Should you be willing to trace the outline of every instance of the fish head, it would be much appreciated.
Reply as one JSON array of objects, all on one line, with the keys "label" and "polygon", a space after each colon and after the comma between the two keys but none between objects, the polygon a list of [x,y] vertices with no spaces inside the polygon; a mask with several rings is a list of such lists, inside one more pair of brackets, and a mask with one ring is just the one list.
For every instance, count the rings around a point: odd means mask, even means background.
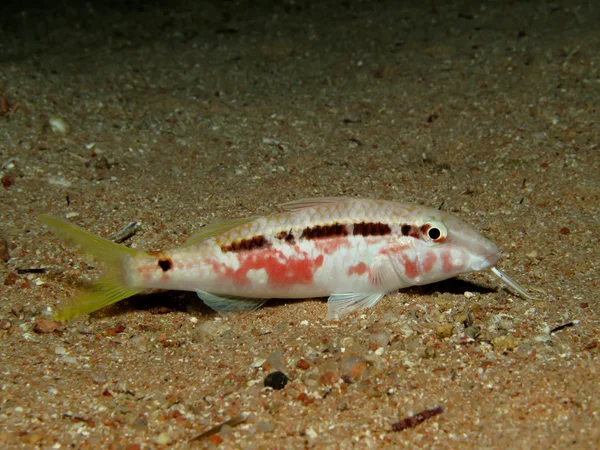
[{"label": "fish head", "polygon": [[427,208],[419,220],[414,221],[410,232],[411,244],[408,250],[401,250],[397,257],[400,263],[396,269],[404,279],[412,284],[422,285],[450,278],[462,274],[487,269],[495,265],[501,255],[497,245],[485,237],[477,230],[463,221],[442,211]]},{"label": "fish head", "polygon": [[446,245],[452,250],[459,253],[464,265],[464,270],[459,273],[471,272],[483,270],[493,267],[501,256],[501,253],[496,244],[488,239],[475,228],[463,221],[453,216],[444,216],[444,223],[447,230]]}]

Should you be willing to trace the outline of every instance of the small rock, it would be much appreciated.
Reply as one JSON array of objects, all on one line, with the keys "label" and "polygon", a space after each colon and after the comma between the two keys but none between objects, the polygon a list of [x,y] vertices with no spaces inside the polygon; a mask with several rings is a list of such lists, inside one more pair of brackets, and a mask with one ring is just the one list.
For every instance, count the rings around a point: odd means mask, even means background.
[{"label": "small rock", "polygon": [[468,338],[475,339],[480,335],[480,331],[479,327],[474,326],[470,326],[466,328],[465,327],[464,333]]},{"label": "small rock", "polygon": [[97,372],[99,373],[94,374],[92,378],[92,381],[97,384],[102,384],[106,383],[107,379],[107,375],[102,372]]},{"label": "small rock", "polygon": [[390,338],[391,336],[389,332],[378,332],[370,335],[369,340],[369,342],[375,344],[375,348],[385,347],[389,344]]},{"label": "small rock", "polygon": [[348,409],[349,409],[349,407],[348,403],[341,401],[343,402],[339,402],[336,406],[336,409],[339,411],[344,411]]},{"label": "small rock", "polygon": [[138,431],[146,431],[148,428],[148,421],[142,417],[137,417],[133,423],[133,428]]},{"label": "small rock", "polygon": [[256,429],[258,432],[265,433],[269,433],[273,431],[275,427],[273,423],[268,421],[261,420],[259,421],[258,421],[256,425]]},{"label": "small rock", "polygon": [[302,370],[307,370],[310,368],[310,364],[304,359],[300,359],[296,364],[296,367]]},{"label": "small rock", "polygon": [[7,330],[11,328],[12,324],[10,320],[6,319],[0,319],[0,330]]},{"label": "small rock", "polygon": [[214,434],[208,437],[209,442],[210,441],[215,445],[219,445],[223,442],[223,438],[218,434]]},{"label": "small rock", "polygon": [[264,387],[270,387],[276,390],[281,390],[286,386],[288,382],[288,378],[286,374],[280,371],[276,371],[267,375],[264,380]]},{"label": "small rock", "polygon": [[531,259],[536,259],[538,256],[538,252],[535,250],[532,251],[526,254],[527,257]]},{"label": "small rock", "polygon": [[217,321],[213,320],[204,322],[195,328],[192,333],[192,341],[198,343],[212,340],[220,336],[231,329],[228,324],[221,320]]},{"label": "small rock", "polygon": [[4,284],[8,286],[13,285],[14,285],[19,278],[18,275],[14,272],[9,272],[6,276],[4,280]]},{"label": "small rock", "polygon": [[358,380],[362,378],[366,374],[367,370],[367,363],[364,359],[356,357],[349,357],[342,360],[341,364],[342,368],[342,372],[349,377],[354,380]]},{"label": "small rock", "polygon": [[272,368],[276,370],[280,370],[284,367],[283,358],[283,352],[280,350],[275,350],[269,354],[266,360],[266,361],[270,366]]},{"label": "small rock", "polygon": [[426,346],[420,354],[420,356],[424,359],[432,359],[436,358],[437,355],[435,349],[432,347]]},{"label": "small rock", "polygon": [[48,124],[52,132],[60,134],[64,136],[68,134],[71,129],[69,124],[62,118],[57,116],[53,116],[48,120]]},{"label": "small rock", "polygon": [[42,334],[54,332],[60,325],[60,322],[55,321],[50,319],[42,318],[38,318],[35,322],[33,328],[34,332]]},{"label": "small rock", "polygon": [[167,432],[163,432],[158,435],[154,440],[154,442],[160,445],[168,445],[172,442],[172,438],[170,434]]},{"label": "small rock", "polygon": [[307,434],[305,435],[311,439],[315,439],[319,436],[318,435],[313,428],[308,428],[305,433]]},{"label": "small rock", "polygon": [[492,339],[491,343],[495,351],[499,352],[512,351],[521,343],[521,340],[513,336],[503,335],[504,336],[499,336]]},{"label": "small rock", "polygon": [[442,324],[444,325],[439,325],[436,329],[436,336],[438,339],[442,339],[451,337],[453,332],[453,325],[451,324]]}]

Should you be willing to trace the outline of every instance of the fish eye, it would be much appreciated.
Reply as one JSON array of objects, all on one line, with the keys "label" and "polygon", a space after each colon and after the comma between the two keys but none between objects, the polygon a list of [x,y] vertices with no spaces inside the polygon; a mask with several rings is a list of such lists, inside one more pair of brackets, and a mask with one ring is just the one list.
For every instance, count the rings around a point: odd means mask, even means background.
[{"label": "fish eye", "polygon": [[447,233],[447,229],[443,222],[436,220],[431,220],[423,224],[420,228],[420,235],[423,240],[428,243],[435,244],[440,244],[446,241]]}]

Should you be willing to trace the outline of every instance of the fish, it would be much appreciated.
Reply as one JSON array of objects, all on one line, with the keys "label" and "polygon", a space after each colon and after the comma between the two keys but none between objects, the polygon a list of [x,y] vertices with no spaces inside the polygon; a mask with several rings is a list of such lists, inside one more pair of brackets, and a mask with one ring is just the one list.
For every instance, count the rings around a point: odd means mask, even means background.
[{"label": "fish", "polygon": [[359,309],[373,307],[386,294],[403,288],[433,283],[462,274],[490,269],[503,282],[526,298],[534,298],[495,266],[501,256],[498,246],[462,220],[441,210],[409,203],[374,199],[338,197],[322,197],[296,200],[281,205],[282,211],[266,216],[235,219],[207,225],[189,237],[181,247],[163,251],[143,251],[122,245],[92,234],[63,219],[43,214],[39,218],[53,233],[104,263],[105,271],[87,291],[54,314],[55,320],[67,321],[153,288],[172,290],[194,291],[207,306],[222,314],[257,309],[269,299],[299,299],[328,297],[327,320],[337,320]]}]

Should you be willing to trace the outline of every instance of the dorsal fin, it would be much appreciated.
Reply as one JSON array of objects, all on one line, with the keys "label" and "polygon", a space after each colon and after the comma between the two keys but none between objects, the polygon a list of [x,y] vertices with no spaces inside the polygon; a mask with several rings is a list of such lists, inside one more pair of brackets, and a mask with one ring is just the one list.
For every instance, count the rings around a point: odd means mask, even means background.
[{"label": "dorsal fin", "polygon": [[190,236],[183,245],[183,247],[194,245],[209,238],[213,237],[237,227],[258,219],[257,215],[252,217],[233,219],[209,224],[201,228]]},{"label": "dorsal fin", "polygon": [[285,210],[291,212],[314,207],[343,202],[343,201],[354,200],[353,198],[349,197],[319,197],[315,198],[307,198],[295,200],[278,205]]}]

